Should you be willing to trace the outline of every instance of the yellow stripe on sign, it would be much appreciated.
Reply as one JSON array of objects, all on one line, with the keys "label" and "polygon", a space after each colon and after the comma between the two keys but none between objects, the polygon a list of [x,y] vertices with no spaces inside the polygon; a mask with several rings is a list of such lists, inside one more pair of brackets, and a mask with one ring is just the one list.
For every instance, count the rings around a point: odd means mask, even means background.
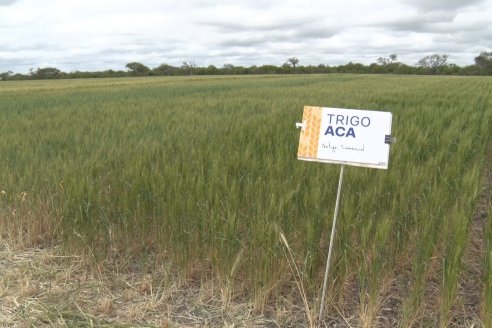
[{"label": "yellow stripe on sign", "polygon": [[322,108],[320,107],[305,106],[303,113],[303,120],[304,128],[301,132],[297,156],[307,158],[317,158],[318,149],[319,137],[321,122],[321,118]]}]

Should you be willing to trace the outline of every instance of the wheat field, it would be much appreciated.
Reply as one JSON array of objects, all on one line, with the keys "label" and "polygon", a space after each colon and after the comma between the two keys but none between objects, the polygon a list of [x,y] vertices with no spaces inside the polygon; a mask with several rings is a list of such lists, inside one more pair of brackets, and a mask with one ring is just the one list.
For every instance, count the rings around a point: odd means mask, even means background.
[{"label": "wheat field", "polygon": [[[492,77],[334,75],[195,77],[170,77],[7,82],[0,82],[0,232],[4,243],[24,245],[60,245],[62,253],[82,256],[95,266],[115,256],[129,265],[151,261],[169,263],[179,278],[204,280],[217,279],[224,304],[238,298],[248,299],[256,313],[275,306],[275,300],[287,293],[294,303],[299,302],[299,284],[303,289],[308,305],[305,315],[316,319],[340,166],[296,160],[299,132],[294,125],[301,120],[304,105],[388,111],[393,113],[392,130],[398,141],[391,148],[388,170],[346,167],[327,301],[326,322],[340,318],[352,326],[371,327],[397,323],[402,327],[492,326],[492,260],[491,193]],[[285,236],[290,254],[279,236]]]}]

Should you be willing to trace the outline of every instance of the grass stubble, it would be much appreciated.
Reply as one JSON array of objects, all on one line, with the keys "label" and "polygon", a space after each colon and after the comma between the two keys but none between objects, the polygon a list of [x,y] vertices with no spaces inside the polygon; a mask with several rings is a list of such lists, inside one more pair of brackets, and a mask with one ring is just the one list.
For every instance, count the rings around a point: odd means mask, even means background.
[{"label": "grass stubble", "polygon": [[[313,325],[315,305],[319,296],[337,176],[337,166],[300,162],[295,159],[298,135],[293,123],[299,120],[304,105],[387,110],[393,112],[393,130],[398,139],[390,154],[390,169],[383,171],[349,167],[346,176],[324,324],[358,327],[484,325],[491,321],[490,226],[481,241],[482,255],[470,256],[476,211],[492,123],[490,78],[369,76],[335,75],[331,76],[121,79],[90,81],[7,83],[0,85],[0,127],[5,137],[0,139],[1,165],[0,220],[3,246],[1,266],[11,268],[1,277],[5,322],[67,326],[80,325],[221,326],[288,326]],[[482,291],[477,304],[465,314],[467,282]],[[482,275],[466,274],[475,267]],[[125,308],[127,299],[137,311]],[[288,253],[281,240],[289,240]]]}]

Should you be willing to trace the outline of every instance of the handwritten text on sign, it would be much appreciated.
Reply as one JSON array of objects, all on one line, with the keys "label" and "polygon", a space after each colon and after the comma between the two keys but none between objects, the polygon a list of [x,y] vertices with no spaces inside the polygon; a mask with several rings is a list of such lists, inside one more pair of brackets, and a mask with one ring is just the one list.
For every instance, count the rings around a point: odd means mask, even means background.
[{"label": "handwritten text on sign", "polygon": [[298,151],[298,158],[302,160],[315,161],[387,169],[390,145],[384,139],[391,134],[392,113],[386,112],[361,110],[304,106],[302,128]]}]

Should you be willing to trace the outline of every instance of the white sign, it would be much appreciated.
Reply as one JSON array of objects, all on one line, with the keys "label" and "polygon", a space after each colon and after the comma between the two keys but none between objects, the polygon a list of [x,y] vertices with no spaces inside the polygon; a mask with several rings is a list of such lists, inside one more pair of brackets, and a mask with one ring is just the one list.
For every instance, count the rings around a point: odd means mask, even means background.
[{"label": "white sign", "polygon": [[388,165],[391,133],[392,114],[388,112],[334,108],[304,106],[302,128],[298,151],[298,159],[303,160],[342,164],[383,169],[387,169]]}]

